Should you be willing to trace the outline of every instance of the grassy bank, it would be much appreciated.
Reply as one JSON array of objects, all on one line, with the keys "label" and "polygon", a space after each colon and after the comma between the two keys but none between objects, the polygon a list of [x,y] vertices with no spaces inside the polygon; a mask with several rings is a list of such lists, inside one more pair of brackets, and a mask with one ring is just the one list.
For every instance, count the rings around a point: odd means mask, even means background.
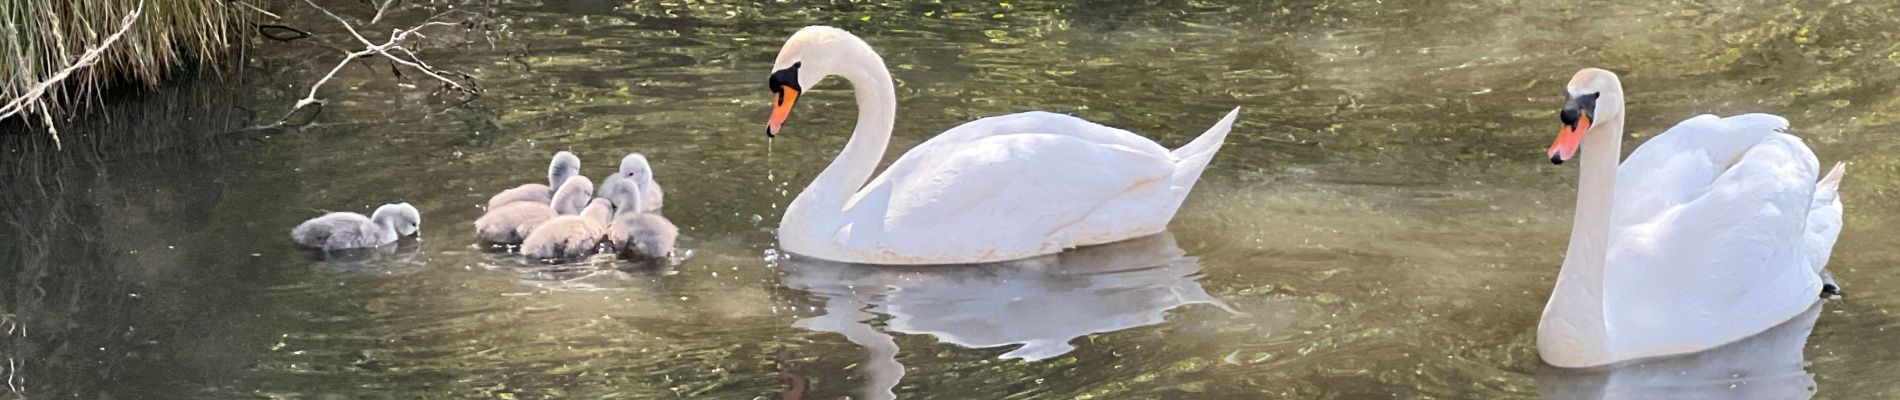
[{"label": "grassy bank", "polygon": [[46,112],[55,115],[87,100],[107,86],[124,84],[156,86],[167,72],[190,60],[220,57],[230,49],[230,40],[250,12],[236,0],[0,0],[0,80],[0,101],[12,102],[74,63],[77,58],[121,29],[125,16],[144,5],[125,35],[105,49],[93,66],[82,68],[50,89],[38,104],[20,115]]}]

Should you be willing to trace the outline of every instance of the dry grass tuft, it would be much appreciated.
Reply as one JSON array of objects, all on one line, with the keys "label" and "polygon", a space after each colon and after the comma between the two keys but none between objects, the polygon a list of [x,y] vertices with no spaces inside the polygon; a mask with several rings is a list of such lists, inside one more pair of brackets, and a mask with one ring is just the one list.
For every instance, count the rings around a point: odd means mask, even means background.
[{"label": "dry grass tuft", "polygon": [[170,70],[194,59],[214,59],[228,50],[244,16],[238,1],[214,0],[0,0],[0,80],[0,100],[11,102],[32,91],[35,86],[53,79],[59,71],[73,65],[83,53],[105,41],[108,36],[120,30],[123,17],[144,6],[125,35],[105,49],[95,65],[84,67],[36,100],[21,115],[32,113],[56,114],[89,99],[109,84],[126,83],[156,86]]}]

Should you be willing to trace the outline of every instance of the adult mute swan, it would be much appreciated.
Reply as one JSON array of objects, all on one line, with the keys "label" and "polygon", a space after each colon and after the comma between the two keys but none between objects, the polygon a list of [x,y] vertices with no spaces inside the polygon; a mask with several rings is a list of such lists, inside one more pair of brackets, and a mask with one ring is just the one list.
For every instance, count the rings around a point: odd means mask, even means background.
[{"label": "adult mute swan", "polygon": [[776,136],[800,93],[828,76],[841,76],[853,85],[859,110],[854,134],[836,158],[787,207],[777,231],[783,251],[834,261],[879,264],[944,264],[1006,261],[1053,253],[1074,247],[1113,242],[1162,232],[1228,134],[1239,112],[1237,107],[1199,137],[1173,152],[1140,135],[1060,114],[1031,112],[984,118],[952,128],[924,142],[898,158],[881,175],[871,178],[891,138],[897,104],[892,80],[880,56],[860,38],[837,28],[814,26],[795,32],[781,49],[768,82],[776,101],[766,128],[768,136]]},{"label": "adult mute swan", "polygon": [[1598,366],[1622,361],[1703,351],[1759,333],[1807,310],[1823,291],[1822,271],[1841,226],[1842,206],[1836,193],[1845,164],[1838,164],[1817,186],[1818,159],[1800,139],[1784,133],[1789,122],[1775,115],[1750,114],[1724,118],[1707,115],[1693,117],[1654,137],[1618,165],[1624,125],[1624,93],[1616,74],[1595,68],[1580,70],[1566,87],[1568,99],[1560,115],[1564,125],[1547,155],[1558,165],[1576,155],[1580,145],[1590,156],[1583,159],[1570,247],[1536,334],[1542,360],[1559,367]]}]

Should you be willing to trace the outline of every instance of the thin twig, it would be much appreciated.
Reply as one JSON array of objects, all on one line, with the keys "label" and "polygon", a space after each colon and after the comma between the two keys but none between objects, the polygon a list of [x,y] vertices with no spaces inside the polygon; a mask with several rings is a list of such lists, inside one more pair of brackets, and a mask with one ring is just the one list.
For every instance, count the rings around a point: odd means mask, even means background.
[{"label": "thin twig", "polygon": [[388,7],[396,1],[394,0],[385,0],[382,5],[378,7],[376,13],[369,23],[373,24],[378,23],[383,16]]},{"label": "thin twig", "polygon": [[8,363],[6,383],[10,391],[16,394],[21,393],[21,389],[16,384],[17,366],[13,357],[8,357]]},{"label": "thin twig", "polygon": [[[373,55],[381,55],[392,63],[411,67],[420,71],[424,74],[472,97],[480,96],[480,90],[474,86],[472,79],[467,84],[445,77],[433,67],[425,63],[410,50],[400,45],[402,41],[412,36],[419,37],[427,37],[417,31],[432,26],[457,26],[461,24],[432,20],[440,15],[409,29],[395,29],[387,40],[380,44],[375,43],[366,38],[353,26],[347,20],[310,0],[304,0],[305,3],[327,15],[341,24],[356,39],[366,47],[362,50],[346,52],[345,57],[322,78],[313,84],[305,97],[299,100],[277,122],[257,127],[262,128],[282,127],[297,111],[313,104],[317,105],[320,112],[322,106],[327,102],[316,97],[319,89],[338,74],[343,68],[356,59]],[[391,48],[401,52],[409,58],[407,60],[390,52]],[[384,2],[383,7],[386,7],[394,1]],[[379,18],[382,11],[379,7]],[[468,75],[461,74],[466,79]]]},{"label": "thin twig", "polygon": [[233,3],[235,3],[247,8],[275,19],[281,20],[283,18],[278,15],[262,9],[242,1],[234,0],[229,0]]},{"label": "thin twig", "polygon": [[62,82],[77,70],[96,64],[107,48],[116,42],[135,25],[137,17],[142,13],[145,4],[142,0],[138,6],[123,17],[120,28],[96,46],[92,46],[71,64],[30,89],[0,108],[0,120],[5,120],[30,108],[37,108],[41,110],[42,118],[53,138],[55,147],[59,148],[60,144],[50,113],[46,113],[42,99],[48,90]]}]

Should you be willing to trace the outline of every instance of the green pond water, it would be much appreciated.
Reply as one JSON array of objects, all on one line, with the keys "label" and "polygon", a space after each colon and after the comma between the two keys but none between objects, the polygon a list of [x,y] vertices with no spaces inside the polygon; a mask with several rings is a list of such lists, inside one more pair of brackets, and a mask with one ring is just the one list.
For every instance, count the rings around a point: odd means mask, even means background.
[{"label": "green pond water", "polygon": [[[0,242],[0,398],[646,398],[787,399],[1614,398],[1671,390],[1658,398],[1900,398],[1900,245],[1900,4],[1874,1],[1379,1],[775,2],[546,0],[495,3],[475,31],[438,26],[415,44],[431,65],[474,75],[486,94],[467,104],[411,70],[398,77],[374,57],[346,68],[318,93],[330,103],[305,127],[226,132],[276,118],[332,67],[351,42],[339,26],[297,2],[271,8],[317,38],[284,43],[254,37],[235,67],[140,95],[61,132],[65,149],[55,153],[39,131],[3,135],[6,171]],[[1650,381],[1543,367],[1534,347],[1535,326],[1567,246],[1578,169],[1547,161],[1565,80],[1585,65],[1618,70],[1630,96],[1628,148],[1696,113],[1770,112],[1786,116],[1825,164],[1847,160],[1845,227],[1829,267],[1849,294],[1765,336],[1722,349],[1745,361],[1694,361]],[[959,122],[1031,109],[1067,113],[1180,146],[1235,106],[1244,108],[1232,135],[1165,235],[1007,266],[887,269],[772,257],[780,211],[844,144],[855,114],[848,86],[835,79],[809,90],[779,140],[760,135],[770,99],[765,77],[784,38],[806,24],[832,24],[858,33],[881,52],[896,79],[900,106],[891,157]],[[650,156],[690,257],[670,267],[607,261],[547,267],[476,249],[470,225],[492,192],[541,179],[550,154],[571,149],[597,179],[629,150]],[[424,215],[421,239],[358,263],[320,262],[293,247],[287,231],[322,210],[367,211],[394,200],[414,203]],[[364,34],[379,38],[455,3],[402,2]],[[334,10],[359,23],[375,12],[362,2],[334,1]]]}]

